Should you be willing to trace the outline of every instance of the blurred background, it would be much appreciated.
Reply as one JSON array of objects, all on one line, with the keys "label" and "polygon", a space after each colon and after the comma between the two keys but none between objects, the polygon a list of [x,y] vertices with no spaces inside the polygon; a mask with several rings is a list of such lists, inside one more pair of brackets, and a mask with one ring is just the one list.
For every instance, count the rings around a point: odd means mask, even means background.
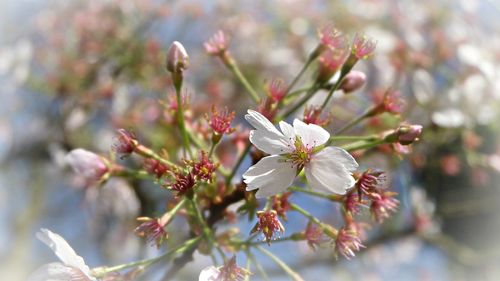
[{"label": "blurred background", "polygon": [[[155,255],[162,251],[146,246],[133,232],[136,217],[153,213],[170,195],[150,181],[112,179],[99,189],[90,189],[67,168],[64,157],[69,150],[80,147],[108,156],[117,128],[132,128],[153,147],[168,146],[170,129],[165,123],[164,108],[171,85],[164,67],[165,51],[173,40],[182,41],[190,56],[191,63],[186,79],[194,118],[202,117],[212,103],[237,111],[235,123],[245,127],[240,117],[250,105],[239,84],[221,63],[204,52],[203,43],[220,28],[231,35],[230,51],[258,90],[268,81],[278,76],[290,82],[318,42],[316,29],[329,21],[346,33],[364,32],[378,41],[374,57],[355,66],[367,74],[368,80],[364,88],[354,94],[349,104],[332,108],[332,128],[340,127],[343,117],[367,107],[375,94],[390,88],[397,90],[406,101],[404,119],[424,126],[424,134],[411,153],[397,157],[380,150],[372,153],[361,164],[367,167],[377,167],[387,172],[390,186],[399,193],[400,211],[384,224],[369,230],[366,246],[353,260],[333,259],[331,249],[310,250],[305,244],[276,244],[270,248],[308,280],[500,280],[500,144],[497,137],[500,126],[500,0],[366,0],[354,1],[286,0],[270,1],[190,0],[184,1],[128,0],[78,1],[2,0],[0,7],[0,280],[22,280],[40,265],[57,260],[51,251],[34,237],[36,232],[43,226],[64,236],[91,267],[117,264]],[[298,196],[294,200],[316,208],[313,213],[334,225],[340,221],[337,210],[308,198]],[[196,255],[196,261],[178,275],[178,280],[196,280],[201,269],[210,263],[208,258]],[[259,256],[273,280],[289,280],[271,261]],[[302,219],[292,214],[285,226],[290,233],[303,227],[290,223]],[[245,235],[255,222],[244,220],[239,226]],[[367,125],[375,128],[387,120],[372,119]],[[158,275],[146,275],[144,280],[160,280]],[[121,161],[134,166],[134,158]],[[261,280],[257,273],[250,280]],[[293,249],[297,256],[285,254]],[[179,232],[188,230],[180,224]]]}]

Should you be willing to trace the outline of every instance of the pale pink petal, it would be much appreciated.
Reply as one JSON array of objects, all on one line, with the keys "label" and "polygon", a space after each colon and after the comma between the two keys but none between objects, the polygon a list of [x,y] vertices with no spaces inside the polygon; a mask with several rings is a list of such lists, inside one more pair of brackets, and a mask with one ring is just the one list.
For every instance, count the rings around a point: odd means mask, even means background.
[{"label": "pale pink petal", "polygon": [[290,140],[291,144],[293,144],[296,136],[294,128],[289,124],[283,121],[280,121],[279,124],[281,130],[283,134],[286,138]]},{"label": "pale pink petal", "polygon": [[322,145],[327,142],[330,137],[330,133],[318,125],[312,124],[307,124],[301,121],[302,120],[294,119],[293,126],[295,130],[296,135],[300,137],[304,145],[310,147],[314,147]]},{"label": "pale pink petal", "polygon": [[248,109],[247,114],[246,113],[245,118],[255,129],[259,130],[263,130],[267,131],[272,132],[278,135],[282,135],[272,123],[264,116],[260,113],[256,111]]},{"label": "pale pink petal", "polygon": [[260,190],[256,193],[256,197],[261,198],[277,194],[284,191],[291,185],[295,178],[297,170],[292,165],[290,162],[285,162],[283,157],[277,155],[273,155],[262,158],[258,163],[251,167],[243,174],[244,181],[247,185],[247,191],[258,189]]},{"label": "pale pink petal", "polygon": [[78,269],[90,278],[89,274],[90,270],[89,268],[85,263],[82,257],[78,256],[72,248],[66,241],[66,240],[59,235],[54,233],[47,229],[41,229],[41,231],[36,234],[37,238],[51,248],[59,259],[66,265],[70,267]]},{"label": "pale pink petal", "polygon": [[78,269],[57,262],[44,265],[31,274],[27,279],[29,281],[88,281],[97,280],[94,278],[90,278]]},{"label": "pale pink petal", "polygon": [[289,153],[293,151],[293,146],[289,144],[289,142],[283,135],[279,136],[268,131],[260,130],[251,130],[249,138],[251,143],[255,145],[258,149],[263,151],[269,154],[278,154]]},{"label": "pale pink petal", "polygon": [[199,281],[217,281],[217,277],[219,276],[220,272],[220,270],[214,266],[208,266],[201,271],[199,277]]},{"label": "pale pink petal", "polygon": [[308,183],[311,188],[324,191],[327,191],[339,194],[345,194],[347,190],[355,184],[355,181],[350,170],[358,164],[352,159],[350,160],[338,150],[333,148],[329,149],[325,148],[313,156],[310,162],[305,166],[305,172]]}]

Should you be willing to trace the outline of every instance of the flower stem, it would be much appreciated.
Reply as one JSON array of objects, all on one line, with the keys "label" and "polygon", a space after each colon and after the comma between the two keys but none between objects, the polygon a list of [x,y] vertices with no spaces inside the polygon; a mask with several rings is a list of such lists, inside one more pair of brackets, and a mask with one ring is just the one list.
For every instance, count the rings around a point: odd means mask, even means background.
[{"label": "flower stem", "polygon": [[324,233],[333,238],[337,236],[337,230],[336,230],[322,222],[311,214],[297,205],[295,204],[291,204],[291,209],[296,211],[300,213],[317,225],[322,229]]},{"label": "flower stem", "polygon": [[322,198],[324,198],[329,200],[338,202],[342,202],[344,197],[342,195],[330,194],[326,194],[319,192],[314,191],[310,189],[292,186],[293,187],[289,187],[289,190],[303,193]]},{"label": "flower stem", "polygon": [[183,206],[186,202],[187,201],[186,197],[183,197],[174,207],[167,212],[161,217],[160,221],[165,221],[167,222],[171,220],[175,215]]},{"label": "flower stem", "polygon": [[171,250],[164,254],[154,258],[141,260],[111,267],[99,267],[92,270],[94,272],[93,275],[98,278],[104,277],[106,274],[117,271],[121,271],[121,270],[133,267],[143,266],[147,267],[164,259],[168,259],[175,255],[186,251],[190,249],[196,245],[202,237],[196,237],[185,242],[179,246]]},{"label": "flower stem", "polygon": [[186,151],[188,152],[190,157],[192,158],[192,153],[190,149],[189,138],[188,134],[186,130],[182,102],[182,97],[181,93],[182,85],[182,81],[181,79],[180,83],[175,84],[176,95],[177,99],[177,105],[178,109],[177,114],[178,124],[181,131],[182,139],[184,148],[185,148],[184,152],[184,156],[186,156]]},{"label": "flower stem", "polygon": [[353,151],[362,149],[366,149],[375,147],[381,144],[387,143],[382,138],[382,140],[378,140],[369,142],[365,141],[360,141],[345,145],[341,146],[344,149],[348,151]]},{"label": "flower stem", "polygon": [[226,54],[226,57],[223,57],[222,60],[224,63],[238,79],[248,92],[250,96],[255,103],[258,103],[260,99],[257,93],[240,70],[235,61],[229,54]]},{"label": "flower stem", "polygon": [[367,141],[373,141],[378,139],[379,137],[376,135],[358,136],[350,136],[342,135],[338,135],[336,136],[331,136],[329,140],[329,142],[338,141],[362,141],[360,140]]},{"label": "flower stem", "polygon": [[337,131],[336,134],[340,134],[343,133],[359,123],[365,119],[373,114],[374,107],[369,107],[364,113],[352,120],[347,124]]},{"label": "flower stem", "polygon": [[294,106],[287,111],[280,117],[279,116],[278,120],[283,120],[290,116],[292,114],[307,102],[316,92],[320,87],[318,84],[316,84],[311,87],[305,96]]},{"label": "flower stem", "polygon": [[257,270],[261,276],[264,281],[268,281],[270,280],[267,274],[261,264],[262,263],[259,263],[255,257],[249,249],[248,248],[245,252],[247,256],[255,265]]},{"label": "flower stem", "polygon": [[288,94],[293,88],[298,81],[302,76],[313,61],[314,61],[315,57],[311,56],[309,56],[306,62],[300,71],[287,88],[285,92],[285,98]]},{"label": "flower stem", "polygon": [[341,75],[337,81],[334,85],[330,90],[328,94],[320,108],[321,111],[323,111],[331,98],[332,97],[334,92],[338,89],[341,83],[345,76],[346,75]]},{"label": "flower stem", "polygon": [[256,248],[264,254],[268,256],[270,258],[279,266],[295,281],[304,281],[304,279],[296,272],[292,269],[284,262],[272,253],[258,245],[254,247]]}]

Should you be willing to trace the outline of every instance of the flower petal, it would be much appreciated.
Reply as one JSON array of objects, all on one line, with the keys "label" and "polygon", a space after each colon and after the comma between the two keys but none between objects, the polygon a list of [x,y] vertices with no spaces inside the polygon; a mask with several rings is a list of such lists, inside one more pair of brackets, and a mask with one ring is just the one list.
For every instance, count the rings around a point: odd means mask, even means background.
[{"label": "flower petal", "polygon": [[302,140],[303,144],[309,147],[314,147],[322,145],[327,142],[330,137],[330,133],[318,125],[312,124],[307,124],[298,119],[294,119],[293,126],[295,130],[296,135],[300,136],[301,140]]},{"label": "flower petal", "polygon": [[337,148],[331,147],[327,147],[314,155],[310,162],[305,166],[305,172],[308,183],[314,189],[331,192],[339,194],[345,194],[347,190],[355,184],[355,180],[353,177],[351,172],[357,167],[357,164],[353,158],[349,159],[342,151]]},{"label": "flower petal", "polygon": [[262,158],[256,165],[249,168],[249,170],[243,174],[244,181],[247,185],[246,191],[257,189],[260,189],[256,194],[257,199],[277,194],[286,190],[294,180],[296,175],[297,170],[289,162],[285,162],[281,156],[277,155],[273,155]]},{"label": "flower petal", "polygon": [[245,115],[245,119],[257,130],[252,130],[250,133],[250,141],[259,149],[269,154],[276,154],[289,153],[294,149],[290,145],[289,139],[282,134],[268,119],[261,114],[257,112],[252,110],[248,110],[248,114]]},{"label": "flower petal", "polygon": [[277,135],[272,133],[268,131],[260,130],[251,130],[249,138],[251,143],[255,145],[258,149],[263,151],[269,154],[278,154],[289,153],[293,151],[293,146],[291,146],[286,138],[282,135]]},{"label": "flower petal", "polygon": [[208,266],[201,271],[199,277],[199,281],[216,281],[220,273],[220,270],[214,266]]},{"label": "flower petal", "polygon": [[275,133],[279,135],[282,135],[272,123],[264,116],[260,113],[256,111],[248,109],[247,114],[246,113],[245,118],[255,129],[267,131]]},{"label": "flower petal", "polygon": [[86,281],[97,280],[94,278],[90,278],[78,269],[57,262],[55,263],[46,264],[39,268],[34,272],[26,279],[29,281],[66,281],[71,280]]},{"label": "flower petal", "polygon": [[292,145],[294,143],[296,135],[295,132],[294,128],[289,124],[283,121],[280,121],[279,124],[281,130],[284,136],[290,140]]},{"label": "flower petal", "polygon": [[90,279],[90,269],[85,263],[82,257],[78,256],[72,248],[66,241],[66,240],[59,235],[54,233],[47,229],[41,229],[41,231],[36,234],[37,238],[51,248],[59,259],[67,266],[72,267],[78,269],[85,275]]}]

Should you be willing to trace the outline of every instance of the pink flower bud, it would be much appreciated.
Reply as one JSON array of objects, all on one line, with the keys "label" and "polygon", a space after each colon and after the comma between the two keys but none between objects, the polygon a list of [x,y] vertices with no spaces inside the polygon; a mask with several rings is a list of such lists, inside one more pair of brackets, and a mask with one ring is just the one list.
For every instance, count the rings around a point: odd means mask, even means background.
[{"label": "pink flower bud", "polygon": [[346,76],[341,83],[340,87],[341,91],[342,89],[346,94],[357,90],[363,86],[365,84],[366,80],[366,76],[363,72],[354,70],[351,70]]},{"label": "pink flower bud", "polygon": [[96,182],[100,180],[109,170],[105,159],[98,155],[92,152],[80,148],[73,150],[66,155],[66,161],[72,168],[75,172],[81,175],[86,179],[92,182]]},{"label": "pink flower bud", "polygon": [[285,230],[283,226],[279,220],[277,212],[274,210],[268,210],[264,211],[258,211],[257,216],[259,220],[250,233],[254,233],[259,231],[262,232],[266,241],[269,245],[275,234],[279,232],[283,233]]},{"label": "pink flower bud", "polygon": [[229,42],[229,36],[228,36],[222,31],[220,30],[214,34],[211,38],[204,43],[204,47],[206,51],[209,55],[218,56],[223,54],[227,49]]},{"label": "pink flower bud", "polygon": [[183,45],[177,41],[174,41],[169,48],[167,55],[166,63],[166,67],[169,72],[175,73],[179,73],[188,68],[189,64],[189,57]]},{"label": "pink flower bud", "polygon": [[400,144],[407,145],[412,143],[415,141],[417,141],[420,136],[422,132],[422,128],[424,128],[420,125],[405,125],[407,126],[402,126],[398,128],[398,132],[399,136],[398,135],[398,140]]}]

